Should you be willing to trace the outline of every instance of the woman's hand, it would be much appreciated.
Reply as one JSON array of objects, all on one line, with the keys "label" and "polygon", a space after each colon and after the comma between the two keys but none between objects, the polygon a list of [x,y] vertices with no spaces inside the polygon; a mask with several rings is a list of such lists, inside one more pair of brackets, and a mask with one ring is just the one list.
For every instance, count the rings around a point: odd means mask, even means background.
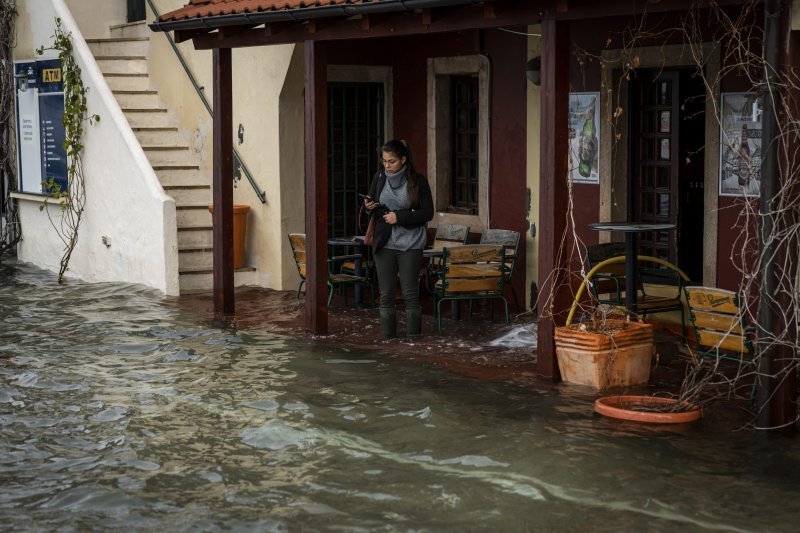
[{"label": "woman's hand", "polygon": [[396,224],[397,222],[397,217],[395,212],[387,212],[383,217],[385,222],[391,225]]},{"label": "woman's hand", "polygon": [[364,206],[366,209],[371,211],[378,207],[379,205],[378,203],[371,200],[366,200],[365,198],[364,202]]}]

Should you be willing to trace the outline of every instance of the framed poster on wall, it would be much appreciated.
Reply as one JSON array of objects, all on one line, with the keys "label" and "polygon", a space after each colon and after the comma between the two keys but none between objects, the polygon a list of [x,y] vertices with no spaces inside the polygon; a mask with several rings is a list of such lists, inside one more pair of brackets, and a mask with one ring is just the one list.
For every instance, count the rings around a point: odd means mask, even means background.
[{"label": "framed poster on wall", "polygon": [[576,183],[599,184],[599,130],[598,126],[600,117],[599,102],[600,92],[575,92],[569,94],[569,144],[570,148],[569,163],[569,177]]},{"label": "framed poster on wall", "polygon": [[761,100],[755,93],[721,93],[720,165],[719,196],[742,196],[755,197],[760,195],[761,177],[761,151],[762,145]]}]

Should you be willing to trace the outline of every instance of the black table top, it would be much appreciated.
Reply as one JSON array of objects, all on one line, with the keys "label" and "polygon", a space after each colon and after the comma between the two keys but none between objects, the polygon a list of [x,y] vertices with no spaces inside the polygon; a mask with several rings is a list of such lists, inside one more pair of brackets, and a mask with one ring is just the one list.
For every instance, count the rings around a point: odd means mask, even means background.
[{"label": "black table top", "polygon": [[332,237],[328,238],[327,242],[331,245],[352,246],[362,246],[364,243],[364,236],[349,236],[347,237]]},{"label": "black table top", "polygon": [[669,230],[675,228],[675,224],[667,223],[650,223],[628,222],[599,222],[589,224],[588,227],[593,230],[617,232],[634,233],[648,231]]}]

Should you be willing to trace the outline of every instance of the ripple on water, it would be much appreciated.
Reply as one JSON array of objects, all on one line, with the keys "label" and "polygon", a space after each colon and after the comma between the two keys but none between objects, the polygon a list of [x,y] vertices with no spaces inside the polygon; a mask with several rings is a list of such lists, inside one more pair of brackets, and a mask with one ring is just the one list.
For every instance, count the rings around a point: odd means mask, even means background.
[{"label": "ripple on water", "polygon": [[266,424],[258,428],[254,428],[248,429],[239,434],[244,443],[255,448],[275,450],[280,450],[289,447],[295,447],[301,449],[309,449],[319,440],[320,434],[314,430],[303,430],[294,428],[287,425],[282,420],[271,420]]}]

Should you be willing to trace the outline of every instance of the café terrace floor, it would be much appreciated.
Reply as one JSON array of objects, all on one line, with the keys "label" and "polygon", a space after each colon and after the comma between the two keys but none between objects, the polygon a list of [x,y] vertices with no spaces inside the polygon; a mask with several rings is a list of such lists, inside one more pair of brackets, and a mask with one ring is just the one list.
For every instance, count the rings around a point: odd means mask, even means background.
[{"label": "caf\u00e9 terrace floor", "polygon": [[[691,350],[675,329],[656,325],[656,352],[648,384],[624,389],[615,389],[601,393],[589,387],[554,382],[536,375],[536,321],[532,314],[515,312],[513,302],[509,302],[510,324],[504,322],[500,306],[496,305],[494,320],[490,319],[489,307],[486,302],[476,304],[472,318],[468,317],[465,303],[461,307],[461,319],[456,321],[451,318],[450,306],[446,304],[442,334],[437,333],[429,295],[423,295],[423,336],[415,338],[404,338],[405,324],[402,302],[398,306],[398,339],[379,340],[378,309],[346,307],[340,296],[336,294],[329,312],[329,335],[314,336],[305,328],[303,295],[298,301],[294,291],[278,291],[262,288],[247,287],[235,289],[235,315],[229,326],[245,331],[272,332],[278,334],[305,338],[312,342],[344,346],[376,352],[389,359],[439,367],[483,382],[504,381],[541,391],[584,396],[591,402],[598,396],[615,393],[653,395],[677,395],[691,360]],[[716,424],[734,431],[747,426],[755,417],[749,402],[727,398],[725,387],[710,392],[716,399],[705,406],[705,417],[714,416]],[[213,320],[214,312],[211,294],[180,296],[172,301],[173,305]]]}]

